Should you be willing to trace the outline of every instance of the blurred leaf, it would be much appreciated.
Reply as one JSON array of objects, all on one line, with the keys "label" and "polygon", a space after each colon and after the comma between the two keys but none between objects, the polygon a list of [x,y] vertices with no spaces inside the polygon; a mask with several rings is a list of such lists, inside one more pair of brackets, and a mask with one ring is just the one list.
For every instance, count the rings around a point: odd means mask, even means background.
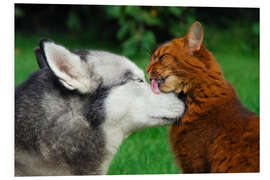
[{"label": "blurred leaf", "polygon": [[138,47],[137,48],[138,39],[137,41],[136,37],[133,36],[131,37],[123,43],[122,48],[123,46],[123,50],[122,53],[127,56],[134,56],[137,51]]},{"label": "blurred leaf", "polygon": [[121,8],[123,7],[119,6],[105,6],[106,11],[109,16],[109,18],[119,18],[121,15]]},{"label": "blurred leaf", "polygon": [[260,27],[259,28],[259,23],[254,23],[252,27],[252,29],[255,34],[255,35],[259,35]]},{"label": "blurred leaf", "polygon": [[152,9],[151,8],[150,13],[152,17],[157,17],[158,13],[156,9]]},{"label": "blurred leaf", "polygon": [[190,27],[196,20],[196,17],[192,15],[188,15],[190,16],[187,16],[187,24],[188,26],[186,27]]},{"label": "blurred leaf", "polygon": [[179,7],[168,7],[168,11],[174,15],[178,17],[180,17],[182,12],[181,8]]},{"label": "blurred leaf", "polygon": [[135,46],[130,46],[129,48],[125,48],[122,53],[126,56],[131,57],[135,55],[137,51],[137,47]]},{"label": "blurred leaf", "polygon": [[126,35],[127,35],[129,31],[128,31],[130,27],[129,23],[124,23],[126,24],[123,24],[120,28],[117,33],[117,37],[119,40],[123,40],[125,36]]},{"label": "blurred leaf", "polygon": [[79,31],[81,28],[80,20],[78,16],[75,12],[71,11],[69,14],[68,18],[67,23],[68,28],[72,31]]},{"label": "blurred leaf", "polygon": [[169,30],[171,35],[175,37],[180,37],[181,35],[181,29],[179,23],[174,23],[173,25],[172,23],[170,30]]},{"label": "blurred leaf", "polygon": [[133,17],[140,16],[140,13],[138,12],[141,12],[141,7],[139,6],[125,6],[125,10],[126,14],[133,16]]},{"label": "blurred leaf", "polygon": [[144,11],[142,10],[140,6],[126,6],[125,9],[126,14],[131,17],[135,19],[138,23],[139,20],[139,22],[143,22],[144,19],[143,14]]},{"label": "blurred leaf", "polygon": [[153,32],[149,31],[145,31],[142,35],[141,40],[142,38],[142,48],[145,49],[151,49],[151,48],[155,43],[155,36]]},{"label": "blurred leaf", "polygon": [[161,24],[161,20],[158,18],[152,17],[151,12],[149,12],[143,11],[142,15],[143,19],[146,24],[147,25],[151,25],[155,26],[153,25],[157,26]]},{"label": "blurred leaf", "polygon": [[24,15],[24,13],[22,9],[18,7],[15,7],[15,17],[17,18],[25,16]]}]

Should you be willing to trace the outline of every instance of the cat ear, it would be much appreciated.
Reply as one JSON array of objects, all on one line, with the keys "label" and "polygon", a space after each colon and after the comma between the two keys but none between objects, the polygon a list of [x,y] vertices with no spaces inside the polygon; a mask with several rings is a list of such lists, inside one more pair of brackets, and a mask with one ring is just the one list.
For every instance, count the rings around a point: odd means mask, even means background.
[{"label": "cat ear", "polygon": [[102,79],[95,75],[93,71],[93,66],[84,60],[81,59],[79,55],[73,53],[65,47],[55,43],[52,41],[43,38],[40,42],[40,49],[42,52],[42,54],[52,72],[57,76],[59,80],[67,89],[72,90],[77,90],[82,93],[86,93],[95,91]]},{"label": "cat ear", "polygon": [[197,51],[199,51],[203,42],[203,35],[204,37],[203,29],[201,25],[197,20],[196,22],[194,22],[191,26],[187,35],[187,39],[188,45],[192,52]]}]

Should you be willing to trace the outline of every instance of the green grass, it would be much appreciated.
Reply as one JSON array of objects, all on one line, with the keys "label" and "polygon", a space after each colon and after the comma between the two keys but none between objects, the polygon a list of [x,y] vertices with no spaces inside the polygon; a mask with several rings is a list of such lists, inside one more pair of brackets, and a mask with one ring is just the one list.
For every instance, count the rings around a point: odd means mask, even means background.
[{"label": "green grass", "polygon": [[233,86],[236,90],[241,101],[247,108],[256,113],[259,114],[260,108],[259,97],[260,93],[259,88],[260,84],[259,79],[260,72],[259,74],[259,57],[249,56],[243,55],[239,55],[224,53],[220,53],[216,52],[216,57],[223,70],[225,77]]},{"label": "green grass", "polygon": [[[112,162],[108,174],[175,174],[181,172],[176,165],[173,159],[168,142],[168,127],[159,127],[155,128],[147,129],[132,134],[124,141]],[[213,52],[222,68],[226,78],[230,81],[237,91],[240,98],[244,105],[255,113],[259,114],[259,57],[244,55],[236,53],[231,53],[229,51],[219,51]],[[15,39],[15,87],[24,80],[34,71],[38,68],[34,54],[33,49],[38,46],[39,36],[27,36],[20,34],[16,34]],[[71,41],[70,38],[66,39],[63,37],[54,35],[56,36],[46,36],[71,48],[89,48],[109,50],[109,51],[118,52],[117,47],[112,48],[110,44],[88,42],[84,41],[79,41],[75,39]],[[136,64],[143,69],[145,69],[149,61],[148,57],[143,57],[133,59]]]}]

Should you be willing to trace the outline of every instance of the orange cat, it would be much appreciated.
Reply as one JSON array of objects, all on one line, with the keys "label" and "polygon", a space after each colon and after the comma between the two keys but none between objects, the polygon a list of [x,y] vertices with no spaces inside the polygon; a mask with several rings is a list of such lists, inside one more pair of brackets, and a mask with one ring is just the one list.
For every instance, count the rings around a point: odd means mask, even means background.
[{"label": "orange cat", "polygon": [[147,68],[148,75],[152,84],[152,88],[155,93],[168,92],[174,92],[183,96],[187,107],[185,114],[179,122],[171,126],[169,139],[177,163],[181,168],[183,173],[231,172],[259,172],[259,116],[251,112],[242,105],[234,89],[224,77],[221,69],[212,53],[205,48],[203,41],[203,30],[200,22],[195,22],[185,37],[175,39],[158,47],[151,56],[151,61]]}]

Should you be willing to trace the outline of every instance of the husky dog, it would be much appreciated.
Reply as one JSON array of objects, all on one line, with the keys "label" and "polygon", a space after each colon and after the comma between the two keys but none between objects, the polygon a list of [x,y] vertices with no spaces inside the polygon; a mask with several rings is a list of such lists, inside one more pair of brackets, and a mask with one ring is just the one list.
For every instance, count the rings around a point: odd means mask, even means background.
[{"label": "husky dog", "polygon": [[102,51],[84,50],[72,51],[50,40],[42,39],[39,47],[35,51],[40,69],[32,74],[28,79],[16,88],[15,93],[15,176],[40,175],[69,175],[106,174],[112,159],[121,143],[131,132],[144,128],[171,124],[181,117],[184,112],[185,104],[173,94],[163,94],[157,95],[152,92],[149,84],[145,80],[143,71],[125,57]]}]

